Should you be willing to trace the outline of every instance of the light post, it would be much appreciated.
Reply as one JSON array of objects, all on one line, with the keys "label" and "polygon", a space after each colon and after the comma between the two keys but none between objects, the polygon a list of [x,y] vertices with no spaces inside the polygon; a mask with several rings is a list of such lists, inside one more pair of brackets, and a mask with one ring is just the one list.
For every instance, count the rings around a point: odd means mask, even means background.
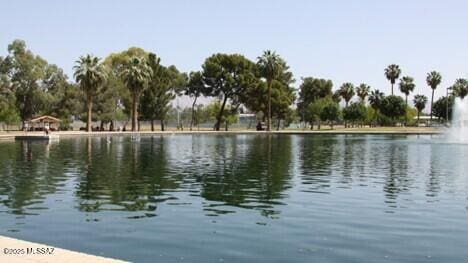
[{"label": "light post", "polygon": [[448,128],[449,121],[449,117],[448,119],[449,115],[449,90],[450,90],[454,89],[452,87],[448,87],[447,89],[446,87],[446,125]]}]

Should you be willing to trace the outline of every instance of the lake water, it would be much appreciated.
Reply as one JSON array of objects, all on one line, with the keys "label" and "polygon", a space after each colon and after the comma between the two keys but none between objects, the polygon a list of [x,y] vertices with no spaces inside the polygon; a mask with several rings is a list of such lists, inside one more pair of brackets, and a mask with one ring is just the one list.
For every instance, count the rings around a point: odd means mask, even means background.
[{"label": "lake water", "polygon": [[174,135],[131,137],[62,138],[59,142],[0,142],[0,235],[8,236],[94,254],[140,262],[465,262],[468,258],[468,144],[448,144],[436,136],[346,135],[264,135]]}]

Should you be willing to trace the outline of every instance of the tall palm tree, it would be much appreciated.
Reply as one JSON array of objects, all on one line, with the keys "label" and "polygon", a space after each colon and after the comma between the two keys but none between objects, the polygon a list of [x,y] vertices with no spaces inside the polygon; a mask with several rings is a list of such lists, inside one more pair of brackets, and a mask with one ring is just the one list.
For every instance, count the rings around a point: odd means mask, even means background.
[{"label": "tall palm tree", "polygon": [[121,73],[121,76],[128,89],[129,89],[132,95],[132,131],[137,131],[138,111],[139,99],[142,93],[147,86],[150,79],[152,75],[152,70],[147,63],[145,59],[137,57],[132,57],[125,65]]},{"label": "tall palm tree", "polygon": [[356,93],[357,95],[360,99],[362,103],[364,103],[366,98],[369,94],[370,88],[370,86],[364,83],[361,83],[356,89]]},{"label": "tall palm tree", "polygon": [[399,84],[400,90],[401,92],[405,94],[405,102],[408,107],[408,103],[407,99],[410,93],[411,92],[413,91],[415,87],[414,80],[413,78],[408,76],[403,76],[405,77],[402,77]]},{"label": "tall palm tree", "polygon": [[374,110],[374,121],[376,117],[380,107],[381,103],[384,98],[384,93],[379,91],[378,89],[377,89],[370,92],[369,97],[368,99],[371,106]]},{"label": "tall palm tree", "polygon": [[433,112],[432,114],[433,106],[434,92],[438,85],[441,83],[442,79],[441,75],[439,72],[435,71],[432,71],[427,74],[426,81],[428,85],[432,89],[431,104],[430,121],[432,125],[432,120]]},{"label": "tall palm tree", "polygon": [[394,64],[390,64],[385,70],[385,74],[386,78],[390,81],[391,85],[391,95],[393,95],[393,87],[395,83],[395,82],[399,77],[401,73],[401,70],[398,65]]},{"label": "tall palm tree", "polygon": [[341,97],[345,100],[345,104],[347,108],[350,100],[351,100],[355,93],[353,84],[348,82],[343,84],[342,85],[339,90],[339,93]]},{"label": "tall palm tree", "polygon": [[261,76],[265,78],[267,83],[268,91],[268,104],[267,127],[267,131],[271,131],[271,95],[272,81],[277,78],[278,78],[281,72],[282,68],[283,62],[279,55],[274,52],[267,50],[261,56],[257,58],[257,65],[259,69]]},{"label": "tall palm tree", "polygon": [[427,98],[425,95],[415,95],[413,100],[415,107],[417,110],[418,111],[417,116],[417,124],[419,127],[419,124],[420,114],[425,107],[428,99]]},{"label": "tall palm tree", "polygon": [[99,58],[88,54],[85,56],[81,56],[75,63],[77,64],[73,67],[74,71],[74,76],[76,81],[85,94],[87,113],[86,129],[88,132],[92,132],[92,119],[93,97],[95,96],[106,80],[107,76],[106,70]]}]

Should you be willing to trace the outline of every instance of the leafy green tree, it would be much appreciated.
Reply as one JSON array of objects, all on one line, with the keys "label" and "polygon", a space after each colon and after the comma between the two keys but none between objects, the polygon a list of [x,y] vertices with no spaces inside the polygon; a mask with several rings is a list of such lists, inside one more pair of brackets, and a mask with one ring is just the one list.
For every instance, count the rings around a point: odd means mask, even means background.
[{"label": "leafy green tree", "polygon": [[[222,117],[220,122],[225,124],[225,130],[227,131],[229,125],[234,123],[237,122],[238,118],[237,109],[231,105],[225,105],[223,111],[224,111],[221,115]],[[203,110],[209,121],[218,121],[219,115],[219,113],[222,107],[222,103],[218,100],[215,101],[205,106]]]},{"label": "leafy green tree", "polygon": [[468,80],[466,79],[458,78],[452,86],[453,94],[456,96],[461,98],[462,99],[466,96],[468,95]]},{"label": "leafy green tree", "polygon": [[267,86],[268,90],[268,103],[267,126],[267,131],[271,131],[271,120],[272,116],[271,105],[271,95],[272,83],[275,79],[279,77],[280,73],[282,70],[283,61],[279,55],[274,52],[267,50],[261,56],[257,58],[257,65],[261,76],[266,79]]},{"label": "leafy green tree", "polygon": [[142,116],[147,119],[151,120],[151,130],[154,131],[154,120],[159,119],[161,123],[161,130],[164,131],[165,127],[164,123],[168,112],[171,106],[170,103],[175,98],[176,94],[186,83],[186,78],[185,74],[180,73],[175,66],[163,67],[165,66],[160,65],[160,60],[155,56],[157,55],[150,53],[148,59],[148,63],[153,73],[147,89],[143,93],[141,106]]},{"label": "leafy green tree", "polygon": [[399,85],[400,90],[404,95],[405,93],[405,104],[408,105],[408,101],[407,100],[410,93],[411,92],[413,91],[415,87],[414,80],[413,78],[408,76],[405,76],[401,78]]},{"label": "leafy green tree", "polygon": [[305,77],[307,78],[302,78],[302,82],[299,88],[299,98],[297,106],[298,111],[301,115],[301,118],[307,107],[318,99],[327,97],[328,96],[332,96],[332,91],[333,83],[331,80],[321,79],[310,77]]},{"label": "leafy green tree", "polygon": [[[311,129],[312,130],[313,130],[314,124],[316,121],[320,121],[320,115],[321,112],[324,105],[324,103],[322,99],[319,99],[309,104],[306,110],[305,120],[310,123]],[[320,129],[320,122],[318,124],[318,129]]]},{"label": "leafy green tree", "polygon": [[8,55],[2,63],[4,68],[8,68],[9,81],[11,82],[10,91],[15,94],[15,101],[17,110],[23,122],[44,110],[46,105],[46,94],[47,88],[44,86],[42,81],[45,74],[45,69],[48,65],[46,61],[40,57],[34,54],[26,48],[25,42],[21,40],[14,40],[8,47]]},{"label": "leafy green tree", "polygon": [[[432,110],[432,114],[440,120],[442,119],[447,120],[451,120],[452,117],[453,107],[455,101],[455,97],[454,96],[450,96],[448,97],[444,96],[440,98],[434,103]],[[448,110],[448,117],[447,114],[447,108]]]},{"label": "leafy green tree", "polygon": [[362,103],[366,103],[365,102],[366,97],[369,95],[370,90],[370,86],[364,83],[361,83],[356,89],[356,93]]},{"label": "leafy green tree", "polygon": [[334,122],[338,120],[340,115],[340,109],[338,103],[334,102],[333,100],[329,100],[323,107],[320,113],[320,119],[323,121],[328,121],[330,124],[331,129],[333,129],[334,123]]},{"label": "leafy green tree", "polygon": [[360,103],[350,103],[352,104],[343,109],[343,119],[347,121],[355,122],[360,121],[364,121],[367,115],[367,110],[364,104]]},{"label": "leafy green tree", "polygon": [[379,110],[381,113],[390,118],[394,122],[396,118],[399,118],[405,115],[406,111],[406,105],[403,99],[399,96],[389,95],[391,96],[386,96],[381,102]]},{"label": "leafy green tree", "polygon": [[[283,62],[279,76],[271,82],[270,101],[272,118],[276,118],[277,122],[277,130],[279,127],[281,120],[286,120],[290,111],[290,106],[295,102],[295,90],[292,84],[294,81],[292,74],[289,70],[289,67]],[[255,84],[248,87],[243,93],[240,100],[241,100],[244,106],[253,112],[262,113],[263,119],[267,118],[268,106],[268,91],[267,82],[260,81]]]},{"label": "leafy green tree", "polygon": [[339,90],[339,93],[341,97],[345,100],[345,104],[347,108],[349,102],[355,94],[354,87],[354,85],[353,84],[348,82],[343,84],[342,85]]},{"label": "leafy green tree", "polygon": [[192,129],[192,127],[196,121],[196,105],[197,99],[201,96],[206,94],[207,90],[204,83],[202,73],[198,71],[189,73],[188,82],[185,89],[184,90],[184,94],[186,95],[194,98],[191,109],[191,110],[190,132]]},{"label": "leafy green tree", "polygon": [[93,97],[97,94],[104,83],[106,79],[106,70],[104,66],[100,61],[100,59],[89,54],[85,56],[81,56],[74,67],[74,76],[85,96],[87,112],[87,116],[86,129],[89,133],[92,129],[92,119]]},{"label": "leafy green tree", "polygon": [[21,119],[17,110],[15,106],[16,100],[15,94],[12,90],[11,84],[10,80],[8,76],[9,70],[9,65],[6,65],[7,61],[2,57],[0,57],[0,122],[5,122],[8,126],[9,124],[20,123]]},{"label": "leafy green tree", "polygon": [[[119,52],[110,54],[105,58],[103,63],[109,70],[108,78],[103,89],[104,92],[99,94],[103,96],[102,100],[99,100],[99,103],[110,105],[110,109],[106,110],[105,116],[112,115],[112,119],[119,120],[127,120],[132,113],[132,95],[122,77],[122,72],[127,66],[133,57],[137,57],[147,61],[150,54],[143,49],[138,47],[131,47],[126,50]],[[113,122],[111,122],[111,126],[113,126]],[[124,127],[125,129],[126,124],[125,122]]]},{"label": "leafy green tree", "polygon": [[398,65],[394,64],[390,64],[385,70],[385,74],[386,78],[390,81],[391,85],[391,95],[393,95],[394,94],[393,89],[395,82],[399,77],[401,73],[401,70]]},{"label": "leafy green tree", "polygon": [[[318,99],[313,102],[311,102],[307,108],[305,116],[305,120],[310,123],[311,126],[311,130],[313,130],[314,124],[314,122],[318,121],[318,129],[320,129],[320,125],[321,125],[320,121],[335,121],[336,119],[337,118],[333,118],[332,113],[331,115],[333,109],[330,109],[331,106],[337,105],[330,96],[327,97]],[[325,107],[329,107],[326,109],[330,112],[325,113],[323,112],[325,108]]]},{"label": "leafy green tree", "polygon": [[431,104],[431,110],[430,119],[432,123],[432,118],[433,114],[432,113],[434,97],[434,92],[435,90],[441,82],[442,81],[442,77],[440,73],[436,71],[432,71],[428,73],[426,79],[427,85],[432,89]]},{"label": "leafy green tree", "polygon": [[207,89],[207,95],[220,98],[221,100],[221,105],[216,119],[215,130],[219,130],[222,122],[223,116],[226,112],[225,107],[229,99],[231,105],[238,105],[241,103],[240,99],[244,94],[245,90],[249,87],[258,83],[258,79],[256,76],[256,68],[255,64],[241,55],[237,54],[223,54],[217,53],[206,59],[202,67],[203,71],[202,75]]},{"label": "leafy green tree", "polygon": [[417,94],[419,95],[415,95],[413,100],[415,107],[417,110],[417,124],[419,125],[420,114],[425,107],[428,99],[427,98],[425,95],[421,95]]},{"label": "leafy green tree", "polygon": [[130,59],[123,69],[121,73],[122,78],[124,82],[129,90],[132,96],[132,131],[137,131],[138,112],[139,104],[139,100],[141,95],[148,85],[152,75],[151,67],[147,64],[145,59],[135,56]]}]

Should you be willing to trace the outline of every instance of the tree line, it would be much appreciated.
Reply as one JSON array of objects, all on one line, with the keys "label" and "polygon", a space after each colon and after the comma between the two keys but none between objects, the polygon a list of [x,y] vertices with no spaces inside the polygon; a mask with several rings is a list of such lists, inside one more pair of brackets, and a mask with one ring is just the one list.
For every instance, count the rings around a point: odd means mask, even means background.
[{"label": "tree line", "polygon": [[[192,98],[190,122],[190,129],[202,120],[202,112],[210,112],[215,123],[213,129],[218,130],[235,121],[237,113],[246,111],[259,114],[261,120],[265,122],[267,130],[271,130],[274,119],[278,130],[281,122],[290,123],[296,120],[309,124],[312,129],[324,121],[332,127],[335,123],[344,121],[345,127],[352,125],[392,125],[398,122],[408,122],[415,113],[418,117],[427,104],[428,98],[419,94],[414,96],[412,106],[407,97],[415,90],[414,78],[401,75],[401,68],[393,63],[383,71],[391,86],[391,92],[388,96],[364,83],[357,85],[347,82],[334,91],[332,80],[310,77],[302,77],[298,92],[293,86],[295,80],[286,61],[275,52],[266,50],[254,62],[240,54],[230,54],[216,53],[205,59],[199,70],[187,73],[181,72],[173,65],[165,66],[157,55],[134,46],[119,53],[113,53],[102,59],[92,55],[85,55],[78,58],[73,68],[73,81],[69,80],[62,70],[29,50],[24,41],[15,40],[8,47],[8,55],[0,58],[0,122],[11,123],[24,122],[38,115],[47,114],[60,117],[64,129],[74,119],[86,121],[86,131],[92,131],[92,121],[101,121],[101,129],[109,123],[109,130],[115,130],[114,122],[118,120],[130,120],[132,132],[139,130],[139,120],[150,120],[152,129],[156,120],[160,121],[162,131],[172,103],[176,96],[186,95]],[[449,97],[442,97],[434,103],[434,90],[438,88],[442,80],[440,72],[432,71],[427,74],[426,82],[432,92],[430,113],[438,118],[446,118],[445,104],[453,102],[454,97],[464,98],[468,92],[468,80],[460,78],[451,86],[452,92]],[[196,102],[201,97],[215,97],[215,102],[203,107]],[[398,84],[404,98],[394,95],[394,84]],[[359,98],[356,102],[352,102],[354,96]],[[342,99],[345,107],[339,106]]]}]

